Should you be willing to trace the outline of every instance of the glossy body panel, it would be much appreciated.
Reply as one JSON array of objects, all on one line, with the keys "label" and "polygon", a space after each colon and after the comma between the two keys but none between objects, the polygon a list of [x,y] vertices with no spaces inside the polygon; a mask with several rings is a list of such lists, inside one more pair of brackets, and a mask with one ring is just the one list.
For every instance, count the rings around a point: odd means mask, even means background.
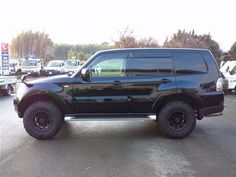
[{"label": "glossy body panel", "polygon": [[[84,81],[80,83],[76,81],[74,85],[73,84],[72,96],[76,107],[75,111],[77,114],[80,113],[125,113],[129,111],[128,109],[127,88],[128,77],[117,78],[113,77],[111,78],[93,78],[88,82]],[[119,80],[119,83],[114,82]]]},{"label": "glossy body panel", "polygon": [[[78,70],[78,72],[71,76],[64,75],[35,80],[27,83],[33,84],[31,88],[23,85],[18,89],[14,103],[20,117],[22,117],[26,108],[23,106],[36,95],[50,95],[50,99],[54,99],[65,110],[65,114],[85,114],[100,113],[98,114],[122,113],[135,114],[139,113],[152,114],[157,112],[159,101],[166,97],[171,97],[175,95],[187,96],[198,103],[197,108],[198,109],[215,106],[222,104],[224,97],[222,92],[216,92],[214,86],[218,78],[220,77],[219,72],[212,54],[208,50],[186,49],[126,49],[122,50],[110,50],[97,53]],[[99,57],[108,54],[118,54],[127,55],[125,68],[127,68],[124,75],[111,77],[91,77],[88,81],[81,78],[81,70],[90,66]],[[158,74],[162,72],[157,70],[158,75],[152,76],[134,76],[132,70],[129,70],[129,63],[132,58],[143,58],[148,58],[163,59],[167,58],[172,61],[172,71],[167,74]],[[180,52],[183,56],[186,53],[196,53],[202,56],[207,67],[207,71],[205,73],[185,74],[176,74],[175,61]]]}]

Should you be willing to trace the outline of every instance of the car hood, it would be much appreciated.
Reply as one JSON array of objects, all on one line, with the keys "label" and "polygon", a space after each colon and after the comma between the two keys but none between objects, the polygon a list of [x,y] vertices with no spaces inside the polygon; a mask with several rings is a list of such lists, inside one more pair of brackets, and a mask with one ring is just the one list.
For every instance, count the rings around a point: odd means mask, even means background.
[{"label": "car hood", "polygon": [[60,70],[60,67],[44,67],[44,70]]},{"label": "car hood", "polygon": [[20,68],[26,69],[35,68],[39,68],[41,66],[36,65],[38,66],[23,66]]},{"label": "car hood", "polygon": [[60,75],[58,76],[53,76],[45,78],[36,79],[31,81],[26,81],[27,83],[32,84],[36,84],[51,83],[59,83],[57,84],[64,83],[69,83],[73,82],[74,78],[67,75]]}]

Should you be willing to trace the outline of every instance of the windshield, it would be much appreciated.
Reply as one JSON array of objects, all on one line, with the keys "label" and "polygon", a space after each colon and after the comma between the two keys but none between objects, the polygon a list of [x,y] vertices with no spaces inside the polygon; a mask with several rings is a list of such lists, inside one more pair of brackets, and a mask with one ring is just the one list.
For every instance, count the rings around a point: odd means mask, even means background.
[{"label": "windshield", "polygon": [[22,64],[22,66],[37,66],[38,62],[37,60],[24,60]]},{"label": "windshield", "polygon": [[65,66],[68,67],[78,66],[79,62],[71,60],[67,60],[66,62],[65,60]]},{"label": "windshield", "polygon": [[57,61],[50,61],[47,65],[47,67],[61,67],[61,62]]}]

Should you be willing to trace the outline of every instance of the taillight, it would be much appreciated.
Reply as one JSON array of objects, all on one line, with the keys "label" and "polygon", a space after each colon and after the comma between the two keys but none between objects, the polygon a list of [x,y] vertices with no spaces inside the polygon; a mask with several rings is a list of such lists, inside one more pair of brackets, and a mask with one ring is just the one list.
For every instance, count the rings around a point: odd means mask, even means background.
[{"label": "taillight", "polygon": [[223,83],[224,85],[223,80],[223,78],[218,78],[216,85],[216,90],[218,91],[222,91],[223,89]]}]

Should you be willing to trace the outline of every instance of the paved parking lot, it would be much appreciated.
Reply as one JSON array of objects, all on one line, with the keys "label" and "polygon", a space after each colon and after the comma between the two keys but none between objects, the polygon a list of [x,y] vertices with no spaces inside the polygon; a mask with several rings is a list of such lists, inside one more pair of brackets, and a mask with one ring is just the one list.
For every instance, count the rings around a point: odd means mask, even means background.
[{"label": "paved parking lot", "polygon": [[19,176],[30,177],[58,177],[63,176],[72,177],[76,176],[87,177],[132,177],[141,176],[149,177],[160,176],[167,177],[178,176],[182,177],[186,176],[209,177],[236,177],[236,95],[228,95],[224,98],[226,107],[223,116],[207,118],[197,122],[197,126],[194,132],[187,138],[179,140],[168,139],[160,136],[154,121],[113,121],[97,122],[93,121],[87,122],[83,121],[79,122],[67,122],[59,134],[54,140],[40,141],[31,138],[25,131],[22,124],[22,120],[17,117],[12,105],[13,96],[7,97],[0,97],[0,177],[7,177]]}]

